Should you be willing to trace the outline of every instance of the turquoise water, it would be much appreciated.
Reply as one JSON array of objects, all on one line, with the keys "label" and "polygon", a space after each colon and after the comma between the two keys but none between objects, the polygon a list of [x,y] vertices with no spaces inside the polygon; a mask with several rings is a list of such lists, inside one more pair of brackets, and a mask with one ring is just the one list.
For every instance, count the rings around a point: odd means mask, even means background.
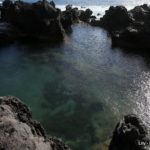
[{"label": "turquoise water", "polygon": [[51,135],[60,137],[75,150],[102,150],[101,146],[110,139],[113,130],[117,122],[123,115],[131,113],[136,113],[143,117],[143,119],[148,126],[149,124],[149,109],[150,71],[149,66],[142,57],[125,53],[119,49],[111,49],[111,40],[104,29],[83,25],[72,25],[72,33],[66,36],[65,41],[59,44],[33,43],[17,43],[0,49],[0,95],[15,95],[31,107],[33,114],[33,118],[39,120],[43,125],[48,133]]}]

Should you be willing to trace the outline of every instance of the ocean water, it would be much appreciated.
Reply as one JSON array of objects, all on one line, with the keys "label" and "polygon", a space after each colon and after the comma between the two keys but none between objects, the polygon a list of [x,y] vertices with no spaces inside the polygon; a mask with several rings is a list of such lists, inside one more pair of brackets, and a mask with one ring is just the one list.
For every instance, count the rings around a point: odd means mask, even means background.
[{"label": "ocean water", "polygon": [[[138,5],[146,4],[150,4],[150,1],[148,0],[52,0],[56,3],[57,7],[61,9],[61,10],[65,10],[65,6],[68,4],[72,4],[75,7],[79,7],[77,8],[82,9],[84,10],[88,8],[89,8],[93,11],[93,15],[95,15],[96,16],[99,12],[100,16],[98,18],[104,15],[106,10],[111,6],[123,5],[129,10],[133,8]],[[37,0],[26,0],[24,1],[30,2],[34,2]],[[0,0],[0,2],[1,4],[3,0]],[[81,8],[81,6],[84,7],[86,8]],[[11,0],[13,1],[15,0]]]},{"label": "ocean water", "polygon": [[[134,54],[130,54],[121,49],[111,47],[111,39],[105,30],[97,27],[93,27],[83,24],[76,24],[72,26],[72,31],[65,38],[64,42],[57,44],[22,42],[3,47],[0,47],[0,95],[14,95],[21,99],[25,103],[30,106],[33,112],[33,118],[41,122],[49,135],[56,136],[62,138],[67,144],[71,146],[73,150],[102,150],[106,149],[105,145],[110,141],[115,125],[124,115],[132,113],[138,114],[150,129],[150,66],[148,61],[144,57]],[[92,8],[98,11],[98,8],[105,8],[114,5],[122,4],[131,8],[138,4],[148,3],[150,1],[127,1],[116,0],[114,1],[87,1],[84,0],[80,1],[56,1],[63,10],[66,3],[71,3],[80,7],[81,5]]]}]

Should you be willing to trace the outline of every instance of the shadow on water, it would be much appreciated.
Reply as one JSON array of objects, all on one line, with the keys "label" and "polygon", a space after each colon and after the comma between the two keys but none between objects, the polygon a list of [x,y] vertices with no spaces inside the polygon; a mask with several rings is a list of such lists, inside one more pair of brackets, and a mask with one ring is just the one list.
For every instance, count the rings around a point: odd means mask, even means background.
[{"label": "shadow on water", "polygon": [[143,48],[139,47],[141,48],[135,46],[137,44],[134,44],[134,46],[132,44],[128,43],[127,43],[125,44],[123,45],[125,46],[113,45],[112,43],[112,49],[118,49],[123,53],[125,54],[123,55],[132,56],[130,57],[134,56],[134,57],[138,56],[136,57],[141,56],[142,57],[144,61],[148,66],[149,68],[150,66],[150,52],[148,48],[146,49],[147,48]]}]

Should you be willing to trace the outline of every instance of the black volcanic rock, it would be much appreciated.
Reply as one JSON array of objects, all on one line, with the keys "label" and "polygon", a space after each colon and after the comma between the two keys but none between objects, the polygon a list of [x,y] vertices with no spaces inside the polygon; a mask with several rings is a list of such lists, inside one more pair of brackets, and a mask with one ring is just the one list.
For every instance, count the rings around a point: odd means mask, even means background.
[{"label": "black volcanic rock", "polygon": [[94,19],[89,23],[94,26],[99,26],[105,28],[110,34],[112,38],[112,46],[115,47],[120,47],[124,49],[129,51],[138,53],[143,55],[142,53],[148,54],[150,54],[149,50],[150,46],[150,6],[147,5],[147,4],[143,4],[145,5],[137,6],[128,12],[125,7],[121,6],[117,6],[115,7],[111,6],[106,12],[104,16],[99,20],[96,20]]},{"label": "black volcanic rock", "polygon": [[4,45],[12,44],[14,41],[14,37],[13,37],[7,32],[2,32],[4,31],[1,32],[0,30],[0,44],[1,46]]},{"label": "black volcanic rock", "polygon": [[91,21],[89,20],[96,19],[96,17],[91,15],[94,13],[89,9],[87,9],[84,11],[85,10],[80,10],[77,8],[73,8],[72,5],[67,5],[66,8],[66,10],[62,12],[61,18],[61,22],[64,28],[67,28],[71,26],[72,24],[77,23],[80,21],[82,21],[88,23]]},{"label": "black volcanic rock", "polygon": [[93,14],[92,10],[88,9],[84,10],[86,11],[81,10],[80,13],[79,19],[84,22],[87,22],[88,23],[93,16],[91,15]]},{"label": "black volcanic rock", "polygon": [[39,41],[39,40],[44,41],[49,41],[54,42],[63,40],[65,35],[65,30],[70,29],[71,25],[79,22],[79,20],[83,21],[88,23],[91,19],[95,19],[97,17],[93,16],[92,17],[92,12],[89,8],[84,11],[78,10],[78,8],[73,8],[72,5],[67,5],[65,11],[61,11],[60,9],[56,8],[55,4],[53,1],[49,2],[47,0],[39,1],[32,3],[25,2],[20,0],[14,1],[14,2],[10,0],[4,0],[0,9],[1,16],[0,21],[9,23],[12,28],[13,32],[8,33],[0,31],[0,43],[5,43],[7,46],[7,42],[11,41],[11,38],[17,40],[23,40],[21,39]]},{"label": "black volcanic rock", "polygon": [[126,115],[123,120],[118,123],[114,131],[111,143],[110,142],[109,150],[149,150],[150,146],[150,139],[148,137],[148,133],[147,129],[143,123],[137,116],[133,115]]},{"label": "black volcanic rock", "polygon": [[2,9],[2,20],[7,22],[16,27],[16,28],[20,33],[20,37],[23,36],[30,36],[30,37],[42,39],[47,40],[54,41],[58,40],[62,40],[64,36],[64,30],[60,22],[60,10],[55,8],[55,4],[52,2],[43,1],[39,1],[34,3],[29,3],[21,1],[16,1],[13,3],[9,0],[3,2]]},{"label": "black volcanic rock", "polygon": [[15,36],[11,36],[14,34],[15,35],[14,31],[13,33],[13,28],[10,27],[9,24],[5,23],[0,23],[0,46],[9,45],[7,44],[12,44],[15,40]]},{"label": "black volcanic rock", "polygon": [[69,27],[74,23],[77,23],[79,20],[79,12],[78,8],[72,8],[72,5],[67,5],[66,8],[66,10],[61,13],[61,22],[63,26],[65,29]]},{"label": "black volcanic rock", "polygon": [[109,8],[110,9],[106,11],[104,16],[100,19],[100,26],[104,27],[106,30],[107,28],[107,30],[112,32],[113,31],[119,30],[128,26],[132,21],[132,19],[126,8],[123,6],[115,6],[117,7],[112,6]]},{"label": "black volcanic rock", "polygon": [[10,96],[3,96],[5,97],[0,97],[0,149],[3,150],[54,150],[69,150],[71,149],[60,140],[56,138],[50,137],[47,136],[43,128],[40,124],[39,122],[32,120],[32,114],[30,109],[18,99],[16,97]]},{"label": "black volcanic rock", "polygon": [[145,5],[137,6],[133,9],[130,11],[128,12],[131,14],[135,21],[145,21],[143,20],[147,19],[147,15],[149,14],[150,10],[150,6],[147,5],[147,4],[143,4]]},{"label": "black volcanic rock", "polygon": [[50,3],[55,9],[56,6],[54,2],[55,1],[50,1]]}]

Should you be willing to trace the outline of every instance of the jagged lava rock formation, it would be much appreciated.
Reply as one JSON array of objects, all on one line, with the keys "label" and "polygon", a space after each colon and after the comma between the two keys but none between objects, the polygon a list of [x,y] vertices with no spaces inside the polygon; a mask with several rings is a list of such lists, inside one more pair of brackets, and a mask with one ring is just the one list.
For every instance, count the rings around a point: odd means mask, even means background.
[{"label": "jagged lava rock formation", "polygon": [[[5,97],[0,97],[0,150],[55,150],[71,150],[62,140],[52,137],[46,135],[45,131],[39,122],[36,121],[32,119],[32,114],[30,109],[17,98],[12,96],[3,96]],[[109,150],[149,150],[150,148],[150,141],[147,128],[146,127],[143,123],[137,116],[133,115],[127,115],[117,125],[114,131],[113,136],[111,142],[109,146]]]},{"label": "jagged lava rock formation", "polygon": [[150,54],[149,50],[150,46],[150,6],[147,5],[147,4],[143,4],[145,5],[137,6],[133,9],[129,11],[123,6],[115,6],[117,7],[111,6],[106,12],[104,16],[99,20],[93,20],[91,21],[91,25],[95,26],[99,26],[107,30],[110,34],[112,38],[112,46],[116,47],[120,47],[128,50],[132,52],[133,51],[149,54]]},{"label": "jagged lava rock formation", "polygon": [[124,117],[124,119],[119,122],[116,127],[113,134],[112,140],[109,147],[109,150],[149,150],[150,148],[150,140],[148,136],[148,131],[146,127],[140,119],[135,115],[128,115]]},{"label": "jagged lava rock formation", "polygon": [[5,97],[0,97],[0,150],[69,150],[71,149],[60,140],[56,138],[49,137],[46,135],[44,130],[40,123],[34,120],[32,120],[32,115],[30,109],[18,99],[16,97],[10,96],[3,96]]},{"label": "jagged lava rock formation", "polygon": [[9,28],[4,29],[0,29],[0,45],[5,44],[11,43],[16,40],[25,39],[45,41],[49,41],[54,42],[63,41],[67,29],[71,27],[72,24],[77,23],[78,23],[80,19],[81,21],[88,22],[91,17],[93,12],[89,9],[88,9],[84,11],[78,10],[78,8],[72,8],[72,5],[67,5],[65,11],[62,11],[56,7],[55,3],[53,1],[49,2],[45,0],[32,3],[30,3],[18,0],[13,2],[14,1],[8,0],[4,0],[2,4],[2,6],[0,6],[0,23],[4,22],[9,24]]},{"label": "jagged lava rock formation", "polygon": [[37,38],[40,39],[54,41],[59,41],[63,39],[64,37],[64,30],[60,22],[60,14],[61,14],[59,9],[56,9],[54,3],[46,1],[38,1],[34,3],[29,3],[21,1],[17,1],[13,2],[9,0],[5,0],[2,5],[1,10],[1,20],[8,23],[12,25],[12,29],[14,32],[13,36],[20,37],[18,38],[25,37]]}]

